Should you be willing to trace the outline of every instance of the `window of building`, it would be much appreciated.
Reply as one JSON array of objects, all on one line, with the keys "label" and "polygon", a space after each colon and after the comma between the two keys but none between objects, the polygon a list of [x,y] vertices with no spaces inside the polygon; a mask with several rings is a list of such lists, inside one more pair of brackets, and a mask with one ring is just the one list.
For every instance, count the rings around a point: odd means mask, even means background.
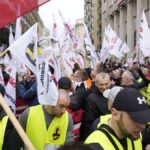
[{"label": "window of building", "polygon": [[92,3],[92,1],[90,0],[86,0],[86,2],[85,0],[86,4]]},{"label": "window of building", "polygon": [[145,0],[144,2],[144,6],[145,10],[148,10],[150,6],[150,0]]},{"label": "window of building", "polygon": [[136,44],[136,35],[137,33],[135,29],[134,34],[134,48]]}]

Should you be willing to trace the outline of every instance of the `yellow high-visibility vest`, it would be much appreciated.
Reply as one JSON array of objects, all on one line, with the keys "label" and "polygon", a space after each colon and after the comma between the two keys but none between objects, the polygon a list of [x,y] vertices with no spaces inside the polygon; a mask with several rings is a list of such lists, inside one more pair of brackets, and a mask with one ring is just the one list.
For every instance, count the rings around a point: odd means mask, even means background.
[{"label": "yellow high-visibility vest", "polygon": [[44,113],[42,109],[42,105],[38,105],[30,108],[29,115],[27,121],[26,132],[33,145],[34,145],[36,150],[44,150],[44,148],[46,144],[55,145],[61,145],[65,144],[66,139],[66,135],[68,126],[68,114],[67,110],[61,117],[54,117],[54,118],[48,128],[47,130],[44,114]]},{"label": "yellow high-visibility vest", "polygon": [[[145,86],[141,88],[140,87],[139,91],[146,99],[147,96],[147,87]],[[140,84],[142,82],[142,78],[139,78],[138,81]]]},{"label": "yellow high-visibility vest", "polygon": [[0,150],[2,150],[2,147],[3,145],[5,132],[8,119],[8,116],[6,116],[1,119],[3,120],[0,120]]},{"label": "yellow high-visibility vest", "polygon": [[[124,150],[124,148],[116,137],[107,130],[106,129],[102,129],[106,132],[108,133],[106,134],[103,132],[99,130],[94,131],[91,135],[88,135],[90,136],[86,139],[85,144],[96,143],[100,144],[103,149],[106,150],[116,150],[116,149],[120,150]],[[135,150],[142,150],[142,139],[140,136],[140,138],[134,141],[131,141],[131,139],[127,138],[127,150],[133,150],[133,146]]]},{"label": "yellow high-visibility vest", "polygon": [[100,121],[97,126],[97,128],[99,128],[101,124],[108,124],[108,120],[111,118],[112,114],[108,114],[100,117]]},{"label": "yellow high-visibility vest", "polygon": [[150,105],[150,83],[147,88],[147,103],[149,107]]}]

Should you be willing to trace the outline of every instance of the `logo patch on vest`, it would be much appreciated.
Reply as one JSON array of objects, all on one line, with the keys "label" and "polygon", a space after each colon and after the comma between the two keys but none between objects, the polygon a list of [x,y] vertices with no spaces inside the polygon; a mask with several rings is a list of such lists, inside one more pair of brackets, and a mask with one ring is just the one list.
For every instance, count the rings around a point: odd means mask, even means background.
[{"label": "logo patch on vest", "polygon": [[56,129],[54,131],[53,136],[53,140],[58,140],[60,136],[60,128],[56,127]]}]

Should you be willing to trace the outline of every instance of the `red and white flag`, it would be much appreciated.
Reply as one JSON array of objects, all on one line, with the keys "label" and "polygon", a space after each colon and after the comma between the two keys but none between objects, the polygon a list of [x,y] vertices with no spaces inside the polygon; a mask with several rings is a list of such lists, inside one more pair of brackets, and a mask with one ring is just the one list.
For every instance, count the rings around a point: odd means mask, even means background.
[{"label": "red and white flag", "polygon": [[63,62],[65,69],[65,73],[66,71],[67,75],[71,75],[69,74],[73,72],[72,71],[71,69],[73,69],[74,63],[78,63],[80,67],[80,68],[84,68],[84,63],[82,55],[83,55],[80,42],[79,38],[77,36],[75,29],[75,27],[74,27],[65,20],[60,11],[59,11],[61,19],[63,23],[65,30],[64,38],[63,43],[61,47],[62,56]]},{"label": "red and white flag", "polygon": [[61,65],[63,65],[60,58],[61,53],[60,55],[60,50],[58,38],[57,32],[58,34],[58,26],[55,19],[55,15],[53,13],[53,26],[52,35],[51,42],[53,53],[53,57],[52,55],[53,59],[53,63],[55,72],[55,76],[57,81],[60,79],[61,75]]},{"label": "red and white flag", "polygon": [[0,28],[1,28],[13,21],[17,18],[24,15],[25,14],[31,11],[36,8],[37,8],[43,4],[49,1],[50,0],[0,0],[0,11],[1,9],[0,18]]},{"label": "red and white flag", "polygon": [[11,70],[9,79],[7,85],[5,87],[5,94],[4,98],[7,102],[9,106],[13,109],[13,110],[15,114],[16,108],[16,66],[14,65],[10,65]]}]

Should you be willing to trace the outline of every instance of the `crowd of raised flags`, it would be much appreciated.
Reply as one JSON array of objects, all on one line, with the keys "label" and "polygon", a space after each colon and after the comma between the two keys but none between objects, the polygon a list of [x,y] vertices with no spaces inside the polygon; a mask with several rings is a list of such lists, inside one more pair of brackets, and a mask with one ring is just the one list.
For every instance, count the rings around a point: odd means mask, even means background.
[{"label": "crowd of raised flags", "polygon": [[[150,36],[150,29],[149,29],[145,14],[144,10],[142,13],[141,21],[140,22],[140,26],[137,32],[139,33],[138,42],[136,43],[136,47],[132,50],[128,47],[126,43],[122,41],[121,40],[120,38],[112,28],[109,24],[106,28],[105,28],[103,40],[102,46],[100,54],[100,61],[104,63],[105,61],[109,56],[110,55],[114,55],[116,58],[121,59],[125,54],[129,53],[133,56],[134,53],[136,55],[135,59],[136,59],[135,61],[142,62],[143,64],[144,58],[145,57],[149,57],[150,55],[150,44],[149,40]],[[134,58],[131,59],[134,61]]]},{"label": "crowd of raised flags", "polygon": [[[122,59],[126,53],[131,53],[136,54],[136,58],[139,62],[139,55],[141,54],[145,57],[150,56],[150,41],[149,43],[150,32],[144,11],[143,10],[139,32],[139,37],[138,42],[134,50],[130,50],[126,43],[122,41],[109,24],[105,29],[101,51],[99,57],[96,52],[95,48],[92,43],[88,30],[84,23],[83,29],[85,48],[86,49],[82,48],[80,40],[75,31],[75,27],[66,21],[60,11],[59,13],[64,27],[64,37],[61,39],[58,38],[58,26],[55,19],[55,17],[53,14],[53,23],[54,21],[52,32],[50,37],[38,37],[37,28],[37,24],[34,25],[27,31],[21,36],[21,24],[20,22],[21,18],[18,18],[16,22],[16,28],[15,37],[13,37],[12,30],[10,26],[9,42],[10,46],[6,49],[11,52],[12,57],[11,61],[7,54],[6,54],[1,63],[7,64],[7,69],[10,76],[10,80],[6,86],[6,92],[5,99],[15,112],[16,110],[15,106],[16,94],[16,70],[20,73],[25,74],[27,67],[36,75],[37,81],[38,99],[41,104],[47,104],[56,105],[56,100],[58,95],[56,86],[51,78],[51,74],[48,68],[49,63],[55,70],[55,76],[57,80],[63,75],[70,76],[75,63],[78,63],[81,69],[86,67],[86,62],[85,49],[90,51],[90,64],[91,68],[99,62],[104,63],[109,56],[112,55],[118,59]],[[31,59],[27,55],[27,47],[32,43],[33,45],[32,54],[34,58],[34,62],[36,59],[36,66]],[[51,47],[40,47],[42,42],[47,39],[51,38]],[[0,71],[0,84],[4,85],[3,77]],[[133,60],[132,58],[127,58],[129,63],[132,64]],[[144,59],[141,56],[140,59]],[[48,53],[45,51],[49,51]]]}]

